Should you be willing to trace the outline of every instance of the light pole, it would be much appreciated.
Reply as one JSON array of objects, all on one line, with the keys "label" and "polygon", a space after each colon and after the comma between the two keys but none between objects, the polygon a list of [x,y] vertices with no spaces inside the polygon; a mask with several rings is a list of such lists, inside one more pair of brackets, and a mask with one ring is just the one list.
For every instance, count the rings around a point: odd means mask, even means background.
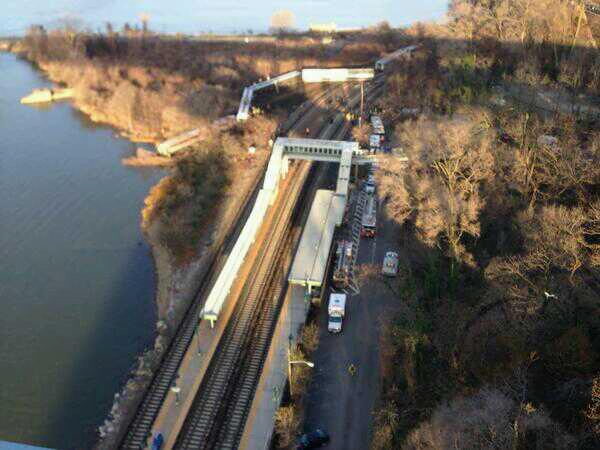
[{"label": "light pole", "polygon": [[290,397],[293,398],[293,386],[292,369],[291,371],[292,364],[303,364],[311,368],[314,368],[314,363],[310,362],[311,361],[297,360],[291,360],[291,348],[290,350],[291,342],[291,338],[290,341],[290,345],[288,348],[288,373],[289,383]]}]

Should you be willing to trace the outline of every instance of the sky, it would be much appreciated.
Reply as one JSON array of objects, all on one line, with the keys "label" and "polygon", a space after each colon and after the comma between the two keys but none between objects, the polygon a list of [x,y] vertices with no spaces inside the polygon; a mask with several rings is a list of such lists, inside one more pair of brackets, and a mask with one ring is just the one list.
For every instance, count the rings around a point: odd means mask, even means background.
[{"label": "sky", "polygon": [[180,32],[187,33],[210,32],[221,33],[244,32],[250,29],[256,32],[267,31],[271,14],[279,10],[289,10],[294,14],[296,28],[307,29],[310,23],[324,23],[335,22],[338,27],[357,27],[371,25],[386,19],[393,26],[407,25],[416,21],[442,20],[449,0],[256,0],[35,0],[3,0],[0,15],[0,35],[22,35],[30,24],[41,24],[47,27],[57,26],[67,20],[78,23],[95,31],[103,27],[110,21],[118,30],[126,21],[131,24],[140,23],[140,14],[149,14],[150,29],[161,32]]}]

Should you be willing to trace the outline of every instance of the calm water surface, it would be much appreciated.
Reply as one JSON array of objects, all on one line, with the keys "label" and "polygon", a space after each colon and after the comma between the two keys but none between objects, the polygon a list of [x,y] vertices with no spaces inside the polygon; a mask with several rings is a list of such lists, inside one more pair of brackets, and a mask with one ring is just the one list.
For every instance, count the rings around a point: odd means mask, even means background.
[{"label": "calm water surface", "polygon": [[42,108],[20,105],[18,100],[36,87],[48,84],[31,66],[9,54],[0,53],[0,439],[57,448],[90,448],[95,438],[95,429],[103,420],[137,355],[152,342],[155,318],[153,264],[139,228],[140,210],[148,190],[161,176],[160,171],[125,168],[120,163],[121,158],[132,153],[133,144],[114,136],[114,131],[90,124],[66,102]]}]

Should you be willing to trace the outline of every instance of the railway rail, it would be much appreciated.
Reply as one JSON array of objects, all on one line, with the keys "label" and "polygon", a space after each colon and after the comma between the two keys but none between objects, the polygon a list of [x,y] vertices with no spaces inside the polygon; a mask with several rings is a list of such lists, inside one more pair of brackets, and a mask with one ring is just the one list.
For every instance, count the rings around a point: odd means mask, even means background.
[{"label": "railway rail", "polygon": [[[229,240],[222,243],[217,251],[209,268],[203,276],[200,289],[198,294],[188,308],[169,347],[162,360],[140,404],[121,441],[119,448],[124,449],[136,449],[145,448],[151,433],[152,426],[170,389],[176,379],[178,369],[194,337],[197,325],[197,318],[212,280],[218,272],[218,268],[223,264],[228,247],[232,245],[235,236],[243,223],[242,217],[247,216],[251,202],[246,201],[246,206],[239,211],[228,234],[231,236]],[[326,106],[326,101],[335,94],[337,88],[332,88],[316,98],[311,106],[303,108],[304,114],[297,115],[282,127],[282,132],[286,133],[293,129],[304,125],[306,118],[319,107]],[[261,177],[257,177],[257,182],[253,190],[248,194],[247,199],[253,198],[260,186]]]},{"label": "railway rail", "polygon": [[[301,210],[296,207],[307,187],[306,179],[311,167],[311,163],[302,163],[298,169],[300,173],[292,174],[288,179],[292,180],[290,190],[281,196],[285,201],[276,214],[279,218],[274,230],[267,239],[255,274],[247,284],[248,293],[240,298],[191,408],[175,445],[175,449],[195,449],[202,450],[215,449],[232,450],[237,448],[258,382],[282,302],[286,284],[284,258],[291,255],[294,244],[299,237],[299,226],[296,233],[289,233],[293,218]],[[325,127],[324,138],[341,137],[348,131],[343,122]]]},{"label": "railway rail", "polygon": [[281,202],[275,214],[278,219],[272,233],[269,233],[255,272],[247,283],[247,293],[238,302],[192,407],[177,441],[175,448],[185,449],[232,448],[237,446],[237,433],[245,422],[246,405],[236,409],[235,404],[251,400],[254,393],[254,381],[260,372],[270,333],[275,320],[275,309],[280,303],[282,288],[281,277],[277,278],[276,273],[281,273],[281,267],[278,263],[289,239],[284,239],[291,227],[291,218],[304,183],[307,172],[307,165],[301,165],[292,176],[292,183],[286,194],[287,202]]}]

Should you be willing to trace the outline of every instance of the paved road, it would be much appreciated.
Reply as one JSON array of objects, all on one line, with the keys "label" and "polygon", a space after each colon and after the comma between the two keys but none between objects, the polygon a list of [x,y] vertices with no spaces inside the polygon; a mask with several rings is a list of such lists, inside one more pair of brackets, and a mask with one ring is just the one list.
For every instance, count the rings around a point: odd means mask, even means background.
[{"label": "paved road", "polygon": [[[344,330],[339,336],[327,333],[327,308],[325,302],[321,308],[318,319],[321,339],[319,349],[314,353],[315,371],[306,401],[306,412],[305,431],[320,428],[327,430],[332,437],[328,450],[367,450],[370,445],[372,425],[372,415],[380,389],[379,360],[379,336],[382,314],[398,307],[399,299],[381,281],[376,281],[372,284],[360,286],[360,294],[349,297],[347,305],[347,316],[344,321]],[[361,239],[358,257],[359,270],[369,264],[375,264],[379,271],[386,251],[397,249],[393,223],[381,219],[379,214],[378,235],[375,239]],[[358,369],[354,376],[350,376],[348,369],[349,364],[354,364]]]}]

